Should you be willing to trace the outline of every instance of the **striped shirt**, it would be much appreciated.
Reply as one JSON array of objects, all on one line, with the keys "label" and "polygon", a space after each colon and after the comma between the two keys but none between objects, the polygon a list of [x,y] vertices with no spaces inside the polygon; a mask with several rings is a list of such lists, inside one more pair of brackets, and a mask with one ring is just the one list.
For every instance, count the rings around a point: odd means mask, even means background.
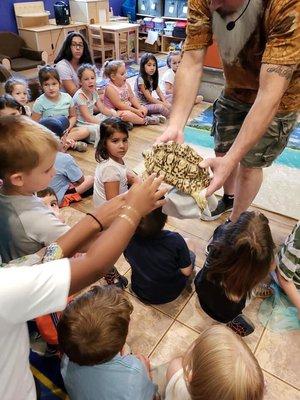
[{"label": "striped shirt", "polygon": [[285,279],[289,281],[293,281],[297,289],[300,290],[300,221],[294,226],[291,234],[287,238],[284,244],[281,245],[279,250],[275,258],[276,264],[280,273]]}]

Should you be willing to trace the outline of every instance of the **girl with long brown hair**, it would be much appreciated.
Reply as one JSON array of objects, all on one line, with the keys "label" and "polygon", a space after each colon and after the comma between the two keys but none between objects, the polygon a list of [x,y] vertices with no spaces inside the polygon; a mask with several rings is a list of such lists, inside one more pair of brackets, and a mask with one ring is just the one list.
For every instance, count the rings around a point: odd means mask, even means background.
[{"label": "girl with long brown hair", "polygon": [[230,222],[220,226],[214,232],[212,240],[208,246],[208,254],[204,266],[195,279],[195,285],[201,307],[214,320],[225,323],[237,333],[244,337],[254,331],[254,325],[242,312],[245,306],[247,297],[251,294],[252,289],[268,275],[274,263],[274,244],[267,219],[263,214],[252,211],[242,213],[236,223]]}]

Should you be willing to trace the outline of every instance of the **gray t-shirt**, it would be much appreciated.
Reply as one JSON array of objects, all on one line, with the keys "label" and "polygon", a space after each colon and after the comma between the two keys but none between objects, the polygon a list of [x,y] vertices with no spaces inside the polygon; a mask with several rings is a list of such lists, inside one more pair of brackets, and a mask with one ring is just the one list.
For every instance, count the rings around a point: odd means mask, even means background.
[{"label": "gray t-shirt", "polygon": [[[58,73],[59,73],[60,79],[61,81],[68,80],[72,80],[73,82],[76,86],[78,88],[80,87],[79,80],[78,75],[77,77],[77,72],[73,67],[68,60],[64,59],[57,63],[55,67]],[[62,86],[61,91],[65,91]]]},{"label": "gray t-shirt", "polygon": [[69,227],[60,221],[49,208],[44,205],[41,199],[33,195],[29,196],[18,195],[8,196],[0,194],[0,253],[3,262],[7,262],[25,255],[32,254],[38,251],[42,248],[50,244],[69,230]]}]

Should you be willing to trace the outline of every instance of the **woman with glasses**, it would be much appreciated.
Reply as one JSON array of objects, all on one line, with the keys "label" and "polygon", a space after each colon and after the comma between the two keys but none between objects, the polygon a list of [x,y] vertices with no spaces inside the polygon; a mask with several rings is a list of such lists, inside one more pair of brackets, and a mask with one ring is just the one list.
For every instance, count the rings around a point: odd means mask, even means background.
[{"label": "woman with glasses", "polygon": [[70,32],[66,38],[60,50],[58,55],[54,61],[61,80],[62,90],[68,93],[73,96],[75,92],[79,89],[79,82],[77,74],[77,70],[80,66],[82,64],[86,63],[93,64],[93,62],[89,48],[87,43],[83,36],[79,33],[75,32]]}]

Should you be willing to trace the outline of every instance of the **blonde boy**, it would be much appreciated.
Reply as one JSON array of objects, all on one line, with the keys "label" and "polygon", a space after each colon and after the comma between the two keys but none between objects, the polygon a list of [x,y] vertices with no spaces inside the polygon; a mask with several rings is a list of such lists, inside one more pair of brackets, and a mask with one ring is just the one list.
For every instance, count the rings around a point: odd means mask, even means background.
[{"label": "blonde boy", "polygon": [[150,378],[150,363],[144,356],[124,355],[123,350],[128,332],[130,317],[133,307],[125,293],[116,287],[110,286],[95,286],[94,288],[69,304],[58,323],[58,335],[59,343],[66,356],[62,360],[61,371],[68,394],[72,400],[100,399],[105,400],[115,399],[130,400],[153,400],[155,393],[155,387]]},{"label": "blonde boy", "polygon": [[0,118],[0,178],[4,182],[0,192],[0,224],[1,228],[0,243],[0,252],[3,262],[7,262],[25,255],[32,254],[51,243],[70,229],[58,219],[51,210],[47,208],[35,193],[46,188],[55,174],[54,164],[58,147],[58,141],[50,131],[26,117],[16,116],[10,116]]}]

